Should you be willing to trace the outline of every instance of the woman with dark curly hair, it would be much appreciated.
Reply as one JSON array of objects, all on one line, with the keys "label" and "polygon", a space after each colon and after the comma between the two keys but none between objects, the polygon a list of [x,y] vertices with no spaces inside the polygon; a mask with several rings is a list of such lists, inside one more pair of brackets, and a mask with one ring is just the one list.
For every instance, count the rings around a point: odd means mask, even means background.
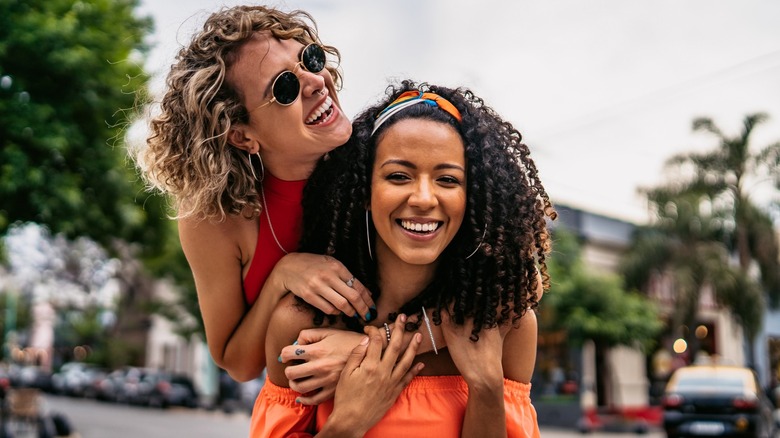
[{"label": "woman with dark curly hair", "polygon": [[[318,160],[328,152],[345,143],[351,134],[351,124],[339,105],[337,91],[340,87],[339,51],[321,42],[313,18],[304,11],[285,12],[260,6],[238,6],[214,12],[188,45],[180,50],[167,78],[167,90],[160,103],[160,113],[151,120],[151,131],[146,147],[134,156],[151,187],[173,198],[182,246],[193,273],[210,352],[216,363],[237,380],[248,380],[260,375],[266,363],[264,343],[270,315],[284,291],[290,291],[329,315],[343,312],[368,318],[373,301],[365,287],[340,263],[331,257],[296,252],[300,233],[302,188]],[[359,336],[352,333],[337,335],[341,341],[328,340],[333,331],[310,333],[309,343],[315,340],[322,357],[312,357],[303,374],[323,377],[335,389],[336,379]]]},{"label": "woman with dark curly hair", "polygon": [[[256,402],[252,425],[252,437],[314,433],[325,436],[424,436],[425,431],[438,436],[539,436],[535,412],[530,402],[530,383],[536,352],[535,310],[541,290],[549,285],[546,262],[550,244],[546,220],[556,216],[521,134],[471,92],[405,81],[399,88],[390,87],[387,99],[363,112],[354,122],[351,140],[318,165],[305,190],[302,250],[336,257],[371,289],[377,306],[377,318],[368,323],[358,318],[328,316],[291,295],[284,298],[272,316],[265,354],[277,354],[300,330],[314,326],[361,329],[368,334],[355,349],[342,374],[333,399],[316,407],[295,403],[299,394],[288,388],[284,361],[307,358],[307,346],[286,347],[280,362],[268,364],[268,380]],[[402,338],[414,332],[411,346],[402,354]],[[417,348],[431,351],[412,357]]]}]

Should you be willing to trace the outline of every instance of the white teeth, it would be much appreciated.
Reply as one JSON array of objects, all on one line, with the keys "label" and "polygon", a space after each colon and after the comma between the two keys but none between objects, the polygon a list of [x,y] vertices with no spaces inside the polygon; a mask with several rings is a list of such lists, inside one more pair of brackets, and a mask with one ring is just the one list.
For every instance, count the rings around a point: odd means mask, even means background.
[{"label": "white teeth", "polygon": [[316,120],[332,106],[332,100],[329,95],[324,102],[316,109],[312,112],[310,116],[306,119],[305,123],[310,124]]},{"label": "white teeth", "polygon": [[422,223],[417,223],[407,220],[401,220],[401,226],[405,229],[418,232],[431,232],[436,230],[439,226],[439,222],[433,222],[421,224]]}]

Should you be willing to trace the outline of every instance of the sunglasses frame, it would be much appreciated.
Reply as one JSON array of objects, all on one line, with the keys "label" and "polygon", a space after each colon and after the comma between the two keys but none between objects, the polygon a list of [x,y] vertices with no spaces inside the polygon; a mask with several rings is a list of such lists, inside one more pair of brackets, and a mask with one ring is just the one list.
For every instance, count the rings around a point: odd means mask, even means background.
[{"label": "sunglasses frame", "polygon": [[[303,48],[299,56],[299,60],[295,65],[292,70],[285,70],[279,73],[274,79],[271,86],[272,93],[272,97],[269,101],[254,108],[251,112],[269,105],[275,102],[282,106],[289,106],[296,102],[300,94],[301,86],[300,81],[295,73],[295,71],[299,66],[305,70],[311,73],[317,74],[321,72],[325,69],[327,64],[326,53],[323,47],[317,43],[310,43]],[[275,91],[277,82],[285,75],[293,75],[298,89],[294,99],[288,103],[283,103],[278,100]],[[319,70],[314,71],[306,66],[305,58],[307,50],[311,47],[317,47],[322,56],[322,66]],[[312,62],[317,62],[316,60]]]}]

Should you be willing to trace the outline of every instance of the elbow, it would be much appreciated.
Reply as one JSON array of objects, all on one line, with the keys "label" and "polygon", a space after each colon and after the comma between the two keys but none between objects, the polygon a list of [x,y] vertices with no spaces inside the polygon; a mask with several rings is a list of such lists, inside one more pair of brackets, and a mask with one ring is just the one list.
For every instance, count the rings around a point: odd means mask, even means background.
[{"label": "elbow", "polygon": [[225,370],[232,379],[238,382],[246,382],[254,379],[258,377],[262,374],[263,366],[259,367],[252,366],[252,364],[248,364],[246,360],[231,361],[226,359],[225,357],[216,355],[212,353],[212,358],[217,366],[222,369]]},{"label": "elbow", "polygon": [[254,379],[260,376],[261,373],[256,370],[251,370],[245,367],[244,369],[239,367],[231,369],[224,368],[232,379],[238,382],[246,382]]}]

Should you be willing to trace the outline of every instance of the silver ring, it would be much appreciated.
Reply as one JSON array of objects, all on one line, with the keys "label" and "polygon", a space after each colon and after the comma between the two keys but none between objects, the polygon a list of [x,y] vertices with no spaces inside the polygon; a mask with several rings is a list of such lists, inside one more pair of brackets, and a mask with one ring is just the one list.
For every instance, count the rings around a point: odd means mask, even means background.
[{"label": "silver ring", "polygon": [[352,288],[354,284],[355,277],[354,276],[345,282],[348,287]]}]

